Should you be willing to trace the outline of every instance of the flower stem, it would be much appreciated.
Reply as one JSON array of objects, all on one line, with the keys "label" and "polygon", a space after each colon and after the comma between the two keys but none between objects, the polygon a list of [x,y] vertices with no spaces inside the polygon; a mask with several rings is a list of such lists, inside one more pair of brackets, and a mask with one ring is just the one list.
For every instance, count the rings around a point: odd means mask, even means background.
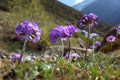
[{"label": "flower stem", "polygon": [[[93,38],[93,46],[95,46],[95,38]],[[93,47],[93,55],[95,51],[95,50]]]},{"label": "flower stem", "polygon": [[19,59],[18,63],[19,65],[23,56],[23,54],[25,50],[26,45],[28,40],[25,40],[24,43],[21,54]]},{"label": "flower stem", "polygon": [[[92,52],[93,60],[96,61],[95,58],[95,53],[94,55],[95,49],[93,48],[93,54]],[[97,39],[93,38],[93,47],[95,46],[95,40]]]},{"label": "flower stem", "polygon": [[62,46],[62,56],[60,57],[63,57],[64,53],[64,44],[63,40],[61,40]]},{"label": "flower stem", "polygon": [[86,62],[87,56],[87,51],[89,44],[90,31],[90,26],[89,24],[88,28],[89,26],[88,33],[86,44],[86,47],[84,59]]},{"label": "flower stem", "polygon": [[71,47],[71,38],[69,38],[69,53],[70,55]]}]

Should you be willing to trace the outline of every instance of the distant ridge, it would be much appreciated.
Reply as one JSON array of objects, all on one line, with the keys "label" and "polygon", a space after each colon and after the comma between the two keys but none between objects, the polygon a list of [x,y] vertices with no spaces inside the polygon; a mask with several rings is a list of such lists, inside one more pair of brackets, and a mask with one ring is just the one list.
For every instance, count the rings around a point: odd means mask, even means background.
[{"label": "distant ridge", "polygon": [[[90,0],[90,1],[86,0],[82,3],[80,3],[72,7],[75,9],[79,11],[85,12],[83,13],[91,13],[91,12],[96,14],[102,22],[106,24],[112,26],[116,26],[114,25],[120,24],[120,16],[119,18],[120,14],[120,3],[119,5],[120,1],[120,0],[94,0],[95,1],[91,2],[93,0]],[[88,4],[84,3],[88,1],[88,2],[90,3]],[[80,6],[83,5],[85,6]],[[81,7],[81,10],[80,9]]]}]

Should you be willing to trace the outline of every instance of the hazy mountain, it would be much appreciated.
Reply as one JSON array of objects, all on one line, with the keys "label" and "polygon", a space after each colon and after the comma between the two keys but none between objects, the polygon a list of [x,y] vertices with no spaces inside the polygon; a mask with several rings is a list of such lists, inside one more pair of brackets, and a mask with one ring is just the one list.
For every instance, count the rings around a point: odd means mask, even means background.
[{"label": "hazy mountain", "polygon": [[119,6],[120,0],[85,0],[85,1],[74,6],[72,7],[75,8],[77,10],[81,11],[85,13],[91,13],[91,12],[96,14],[103,23],[113,26],[120,23],[120,16],[119,18],[120,10],[120,4]]},{"label": "hazy mountain", "polygon": [[95,1],[96,0],[84,0],[84,1],[73,6],[73,8],[75,8],[77,10],[81,11],[86,7]]}]

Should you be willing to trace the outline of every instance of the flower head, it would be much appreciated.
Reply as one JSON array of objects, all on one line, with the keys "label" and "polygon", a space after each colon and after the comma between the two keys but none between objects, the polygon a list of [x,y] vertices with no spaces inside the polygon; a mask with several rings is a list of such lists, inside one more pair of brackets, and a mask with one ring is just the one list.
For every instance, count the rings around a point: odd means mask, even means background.
[{"label": "flower head", "polygon": [[116,37],[115,39],[115,36],[111,35],[109,36],[107,36],[106,40],[107,42],[111,42],[115,41]]},{"label": "flower head", "polygon": [[68,38],[72,37],[72,34],[75,32],[77,32],[77,30],[74,25],[66,25],[63,29],[63,34],[66,34],[67,39]]},{"label": "flower head", "polygon": [[77,30],[74,25],[67,25],[69,31],[71,35],[75,32],[77,32]]},{"label": "flower head", "polygon": [[52,42],[56,42],[62,39],[62,40],[66,40],[66,39],[71,37],[74,32],[77,32],[77,29],[72,25],[65,25],[67,26],[62,27],[64,26],[58,26],[53,29],[50,33],[49,40]]},{"label": "flower head", "polygon": [[23,21],[23,22],[19,24],[16,28],[15,33],[16,33],[16,37],[20,39],[21,40],[33,40],[31,41],[36,42],[40,39],[41,31],[37,25],[38,24],[36,24],[32,22],[27,21]]},{"label": "flower head", "polygon": [[115,29],[117,30],[117,34],[120,34],[120,26],[119,26]]},{"label": "flower head", "polygon": [[61,39],[61,31],[60,33],[59,29],[55,29],[57,28],[53,29],[50,33],[49,40],[54,43],[55,42],[62,40]]},{"label": "flower head", "polygon": [[73,60],[76,60],[80,57],[78,53],[72,53],[71,56]]},{"label": "flower head", "polygon": [[74,61],[78,59],[80,57],[78,53],[66,53],[65,58],[67,59],[65,60],[73,59]]},{"label": "flower head", "polygon": [[91,13],[87,15],[85,13],[83,16],[78,22],[78,23],[80,26],[80,28],[85,28],[85,27],[90,25],[92,29],[92,26],[96,25],[97,23],[98,18],[95,14]]},{"label": "flower head", "polygon": [[[12,57],[11,61],[14,62],[16,62],[18,59],[19,61],[19,59],[21,55],[22,54],[13,54]],[[22,57],[21,60],[21,62],[24,62],[24,57]]]},{"label": "flower head", "polygon": [[66,53],[65,57],[67,61],[68,60],[69,60],[71,56],[70,53]]}]

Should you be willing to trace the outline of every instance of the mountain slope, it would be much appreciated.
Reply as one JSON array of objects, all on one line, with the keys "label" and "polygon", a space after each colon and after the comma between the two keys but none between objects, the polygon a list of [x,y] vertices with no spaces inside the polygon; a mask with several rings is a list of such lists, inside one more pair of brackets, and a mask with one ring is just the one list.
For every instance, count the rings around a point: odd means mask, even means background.
[{"label": "mountain slope", "polygon": [[[72,23],[73,23],[75,26],[77,21],[82,15],[83,14],[65,5],[60,3],[55,0],[13,0],[10,2],[8,2],[6,3],[7,0],[0,0],[0,3],[4,2],[4,4],[1,9],[1,6],[0,9],[0,49],[5,49],[15,51],[13,50],[19,49],[23,46],[22,45],[21,41],[18,42],[18,41],[15,37],[14,31],[16,26],[21,22],[25,20],[33,21],[33,22],[37,23],[42,30],[42,34],[41,39],[37,44],[38,45],[35,45],[31,43],[29,43],[28,48],[31,47],[35,49],[36,49],[40,50],[45,48],[50,45],[50,43],[48,39],[50,30],[56,26],[59,25],[64,25]],[[107,27],[105,25],[101,24],[99,24],[95,31],[98,32],[105,32],[102,30],[106,30]],[[19,45],[17,48],[16,45]],[[4,7],[4,10],[3,8]]]},{"label": "mountain slope", "polygon": [[[82,11],[82,12],[87,13],[92,13],[90,12],[97,14],[95,15],[99,15],[98,16],[102,22],[111,26],[114,26],[120,23],[120,17],[118,17],[120,13],[119,9],[120,11],[120,4],[119,6],[120,0],[94,0],[93,2],[88,5],[84,5],[86,6],[82,8]],[[82,7],[82,6],[78,6],[83,4],[84,3],[82,3],[75,5],[77,6]],[[73,7],[76,9],[80,11],[78,7],[75,8],[75,6]],[[84,0],[86,1],[88,0]]]}]

